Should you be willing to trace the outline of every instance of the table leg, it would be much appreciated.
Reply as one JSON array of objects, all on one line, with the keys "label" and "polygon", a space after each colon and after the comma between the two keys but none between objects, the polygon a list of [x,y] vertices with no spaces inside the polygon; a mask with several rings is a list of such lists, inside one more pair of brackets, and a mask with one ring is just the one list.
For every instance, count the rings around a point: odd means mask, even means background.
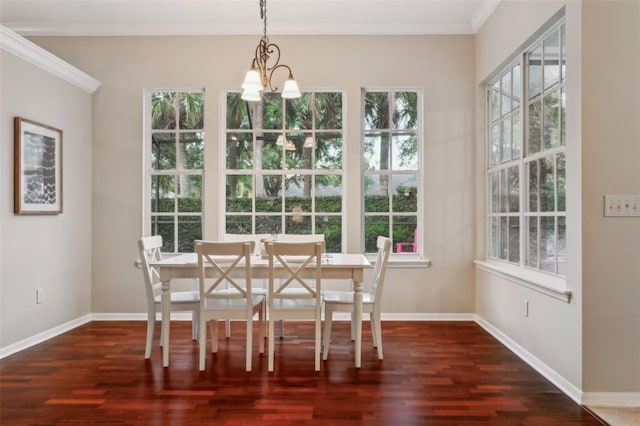
[{"label": "table leg", "polygon": [[167,279],[167,281],[162,281],[162,292],[161,296],[162,314],[162,327],[165,331],[162,336],[163,367],[169,367],[169,362],[170,320],[170,283]]},{"label": "table leg", "polygon": [[360,369],[361,365],[361,355],[362,333],[362,281],[354,281],[354,317],[355,339],[355,367]]}]

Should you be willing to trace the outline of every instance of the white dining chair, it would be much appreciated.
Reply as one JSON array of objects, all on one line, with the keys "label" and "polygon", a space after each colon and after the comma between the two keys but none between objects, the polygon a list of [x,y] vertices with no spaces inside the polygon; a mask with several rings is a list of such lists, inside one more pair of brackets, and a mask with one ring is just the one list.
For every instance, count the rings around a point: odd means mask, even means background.
[{"label": "white dining chair", "polygon": [[[324,234],[276,234],[276,241],[283,242],[325,242],[325,238]],[[279,320],[279,337],[284,339],[284,320]],[[291,289],[287,291],[295,291],[297,290]]]},{"label": "white dining chair", "polygon": [[321,265],[324,242],[289,242],[274,241],[265,243],[269,264],[268,301],[269,310],[268,351],[268,372],[274,372],[274,321],[292,319],[313,319],[315,323],[315,370],[320,371],[321,333],[321,310],[322,306],[321,291]]},{"label": "white dining chair", "polygon": [[253,322],[253,317],[258,313],[259,327],[259,352],[264,354],[265,313],[266,309],[266,298],[264,294],[255,294],[252,290],[253,285],[252,280],[251,258],[255,246],[255,242],[218,242],[196,241],[195,245],[198,261],[199,292],[200,296],[199,327],[199,368],[202,372],[205,368],[206,330],[207,321],[211,321],[210,326],[212,345],[212,353],[216,353],[218,349],[218,320],[244,320],[246,324],[246,371],[252,371]]},{"label": "white dining chair", "polygon": [[[379,236],[377,239],[377,245],[378,251],[374,269],[369,287],[368,292],[363,292],[363,314],[369,313],[373,344],[377,349],[379,359],[383,359],[383,353],[381,329],[381,316],[380,307],[389,255],[392,247],[391,241],[388,237]],[[354,304],[354,296],[352,291],[325,291],[323,294],[323,301],[325,312],[323,360],[326,360],[328,356],[333,314],[335,312],[347,312],[351,313],[351,337],[354,338],[353,316]]]},{"label": "white dining chair", "polygon": [[[139,254],[144,277],[147,308],[147,330],[145,354],[145,360],[150,358],[157,312],[161,309],[161,300],[162,284],[160,281],[158,273],[149,263],[162,259],[162,236],[157,235],[149,237],[142,237],[138,242]],[[171,301],[170,307],[171,311],[188,311],[192,312],[192,338],[197,340],[198,332],[198,321],[199,299],[198,291],[173,291],[170,293]],[[161,325],[161,345],[166,331],[164,322]]]}]

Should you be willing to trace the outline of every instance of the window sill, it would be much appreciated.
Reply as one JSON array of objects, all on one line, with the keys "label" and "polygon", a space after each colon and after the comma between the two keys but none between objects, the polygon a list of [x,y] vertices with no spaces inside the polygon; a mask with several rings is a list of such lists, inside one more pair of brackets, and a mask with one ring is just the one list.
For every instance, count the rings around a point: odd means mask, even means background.
[{"label": "window sill", "polygon": [[[401,268],[431,268],[431,260],[422,258],[415,255],[405,255],[397,256],[393,254],[390,254],[388,262],[388,267],[396,269]],[[368,255],[367,257],[369,261],[373,264],[375,263],[376,257],[375,255]]]},{"label": "window sill", "polygon": [[561,278],[526,270],[521,268],[509,265],[505,265],[495,262],[475,260],[476,267],[497,276],[499,276],[517,284],[536,291],[567,303],[570,303],[572,292],[565,287],[565,280]]}]

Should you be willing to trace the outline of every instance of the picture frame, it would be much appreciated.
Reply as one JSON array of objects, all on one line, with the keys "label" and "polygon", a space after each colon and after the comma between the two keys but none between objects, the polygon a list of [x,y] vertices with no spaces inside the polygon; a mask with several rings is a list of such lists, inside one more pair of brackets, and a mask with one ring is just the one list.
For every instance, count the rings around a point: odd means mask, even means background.
[{"label": "picture frame", "polygon": [[62,130],[40,123],[20,117],[14,117],[14,214],[23,215],[50,215],[61,214],[63,210],[62,159],[63,134]]}]

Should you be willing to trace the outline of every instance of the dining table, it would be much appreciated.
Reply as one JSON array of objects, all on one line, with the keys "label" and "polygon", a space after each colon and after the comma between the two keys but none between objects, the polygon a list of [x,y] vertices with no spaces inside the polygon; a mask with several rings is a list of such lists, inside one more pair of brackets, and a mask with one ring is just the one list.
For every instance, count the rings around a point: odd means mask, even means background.
[{"label": "dining table", "polygon": [[[322,256],[322,265],[321,269],[322,279],[352,280],[354,297],[355,368],[361,368],[362,324],[362,295],[364,270],[373,267],[365,255],[360,253],[327,253]],[[150,263],[150,266],[156,269],[162,284],[161,302],[162,310],[162,323],[166,331],[162,337],[163,359],[163,367],[169,367],[170,339],[170,296],[172,279],[198,279],[198,261],[196,253],[182,253],[174,256],[164,258]],[[251,270],[253,278],[267,279],[269,275],[269,263],[267,258],[258,255],[251,258]],[[285,269],[278,263],[274,263],[274,276],[285,275]],[[309,277],[316,268],[309,264]]]}]

